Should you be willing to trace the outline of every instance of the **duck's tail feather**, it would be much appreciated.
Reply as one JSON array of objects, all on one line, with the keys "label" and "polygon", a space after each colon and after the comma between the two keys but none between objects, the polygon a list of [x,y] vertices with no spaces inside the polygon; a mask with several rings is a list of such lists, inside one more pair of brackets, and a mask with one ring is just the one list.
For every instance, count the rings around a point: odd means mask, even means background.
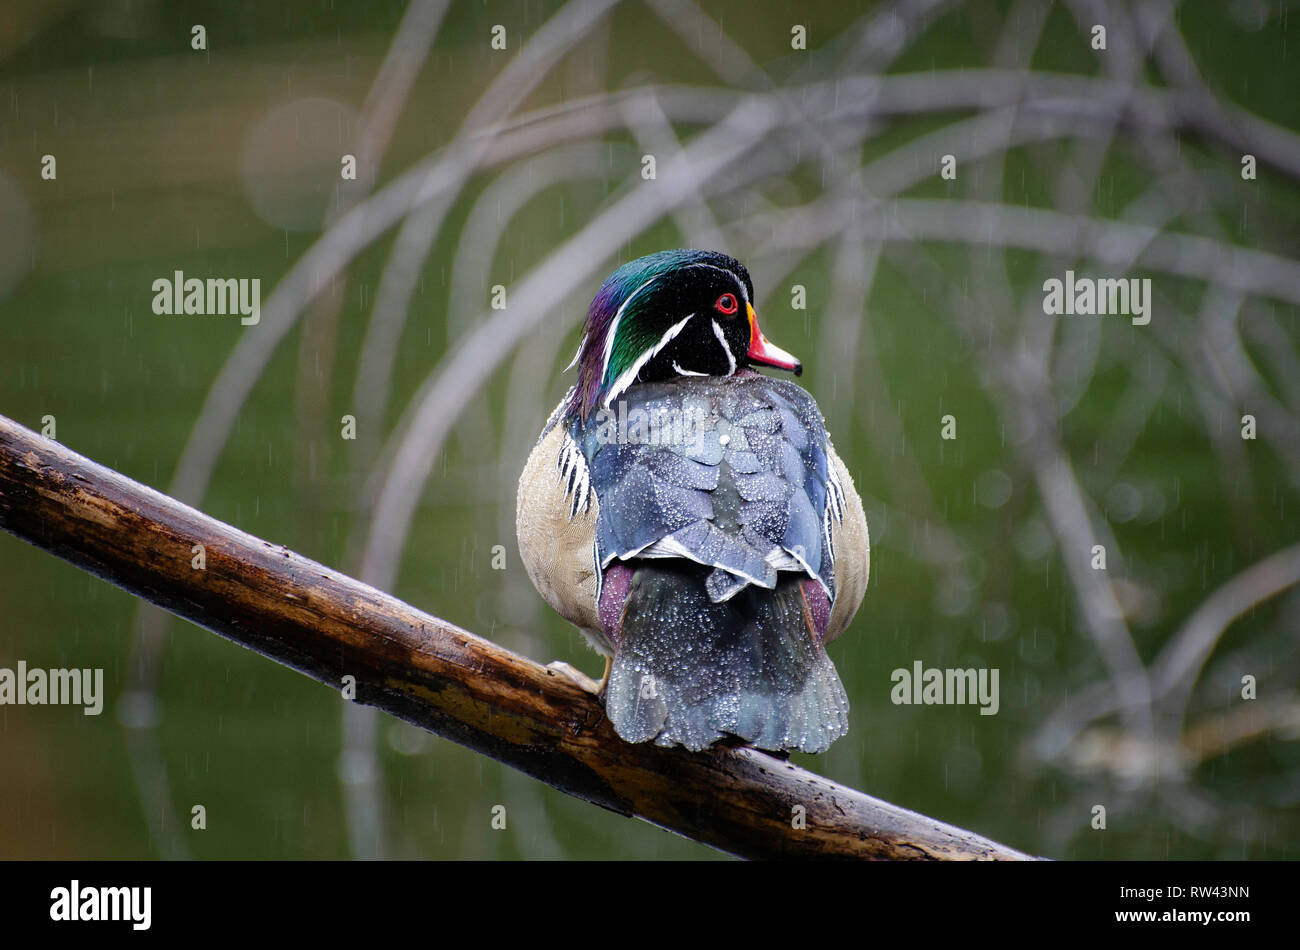
[{"label": "duck's tail feather", "polygon": [[774,590],[751,585],[725,602],[714,602],[706,591],[707,568],[681,561],[660,559],[637,562],[620,628],[606,698],[606,711],[619,735],[629,742],[655,741],[659,745],[682,745],[697,751],[730,734],[763,749],[821,752],[847,731],[848,703],[844,688],[814,629],[798,575],[784,572]]}]

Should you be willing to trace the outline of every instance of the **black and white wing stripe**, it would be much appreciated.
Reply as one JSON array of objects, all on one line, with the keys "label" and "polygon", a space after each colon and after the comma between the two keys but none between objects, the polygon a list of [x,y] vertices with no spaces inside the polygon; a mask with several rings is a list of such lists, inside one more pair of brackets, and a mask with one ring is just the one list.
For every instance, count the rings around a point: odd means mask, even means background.
[{"label": "black and white wing stripe", "polygon": [[[591,483],[589,467],[581,448],[568,431],[563,431],[561,450],[556,458],[558,480],[565,485],[565,497],[569,499],[569,519],[573,520],[580,513],[588,509],[591,497]],[[553,411],[544,426],[538,440],[539,445],[561,421],[565,410],[576,387],[571,388]]]},{"label": "black and white wing stripe", "polygon": [[827,494],[823,520],[825,541],[833,562],[834,557],[833,524],[839,524],[843,520],[845,501],[844,489],[839,479],[836,467],[829,459],[834,450],[827,439]]},{"label": "black and white wing stripe", "polygon": [[564,484],[566,497],[570,500],[569,517],[571,521],[580,513],[586,511],[590,504],[591,486],[589,465],[580,446],[567,431],[563,435],[563,441],[557,461],[560,481]]}]

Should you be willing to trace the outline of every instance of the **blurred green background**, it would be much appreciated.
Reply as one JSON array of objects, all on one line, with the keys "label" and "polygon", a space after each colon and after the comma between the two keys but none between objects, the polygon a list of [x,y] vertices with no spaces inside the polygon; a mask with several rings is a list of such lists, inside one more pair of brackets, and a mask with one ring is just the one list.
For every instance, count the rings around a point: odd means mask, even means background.
[{"label": "blurred green background", "polygon": [[[1300,855],[1300,596],[1286,586],[1235,618],[1188,683],[1187,722],[1156,749],[1104,712],[1055,732],[1108,678],[1083,608],[1096,591],[1073,581],[1032,446],[1055,446],[1069,459],[1093,527],[1108,545],[1108,579],[1136,654],[1150,666],[1209,595],[1265,557],[1297,544],[1297,294],[1247,295],[1228,331],[1250,378],[1223,364],[1208,306],[1215,285],[1135,265],[1157,288],[1152,325],[1134,328],[1124,317],[1046,319],[1039,287],[1075,258],[967,241],[825,240],[783,247],[772,221],[830,194],[854,167],[868,168],[979,110],[960,104],[848,118],[820,129],[786,128],[724,173],[739,181],[641,229],[574,285],[553,318],[520,334],[510,359],[486,372],[421,492],[393,592],[419,607],[543,662],[560,658],[596,675],[601,662],[532,590],[516,555],[513,485],[536,433],[565,388],[579,320],[602,277],[622,260],[716,234],[751,267],[767,336],[805,360],[804,376],[862,493],[873,538],[871,585],[852,629],[830,649],[853,703],[850,733],[822,757],[795,759],[837,781],[1031,852],[1062,858],[1294,858]],[[211,385],[246,329],[235,317],[154,315],[152,281],[173,275],[261,278],[262,302],[340,213],[453,141],[480,95],[563,5],[451,3],[396,105],[382,159],[356,183],[339,183],[339,157],[369,124],[369,95],[408,9],[400,2],[7,2],[0,24],[0,412],[36,430],[52,414],[59,442],[147,484],[167,491]],[[72,708],[0,706],[0,858],[717,858],[711,849],[582,803],[450,743],[384,717],[345,719],[339,694],[178,619],[149,641],[134,598],[7,535],[0,539],[0,666],[104,667],[108,703],[97,719]],[[379,420],[355,442],[339,438],[339,418],[354,412],[360,356],[397,228],[363,249],[309,308],[259,376],[198,505],[208,514],[342,570],[357,573],[369,479],[424,379],[487,308],[489,285],[512,286],[642,179],[636,124],[550,141],[465,175],[419,268]],[[874,74],[926,77],[965,68],[978,89],[995,67],[1113,78],[1126,46],[1144,41],[1127,5],[956,4],[769,3],[617,3],[547,64],[515,115],[654,85],[763,92]],[[1261,157],[1258,180],[1240,180],[1240,146],[1185,118],[1153,130],[1120,100],[1111,134],[1051,137],[959,158],[957,180],[940,179],[938,153],[911,168],[905,198],[980,201],[1138,223],[1146,196],[1189,196],[1154,227],[1263,251],[1292,269],[1300,238],[1300,191],[1294,173]],[[1172,22],[1211,96],[1289,136],[1300,127],[1300,64],[1285,5],[1236,2],[1172,5]],[[914,662],[1001,669],[1001,708],[892,705],[890,671]],[[1158,93],[1193,88],[1175,53],[1154,43],[1124,80]],[[1016,436],[1017,419],[1046,392],[1051,441]],[[488,259],[457,259],[465,234],[502,229]],[[1109,49],[1091,50],[1081,8],[1108,15]],[[686,143],[710,123],[667,116],[670,132]],[[1257,442],[1236,437],[1245,411],[1264,419]],[[519,167],[578,142],[573,162]],[[517,204],[492,189],[513,172],[525,198]],[[795,143],[808,152],[790,163],[754,166]],[[1259,677],[1254,707],[1239,697],[1241,674]],[[791,50],[791,24],[808,25],[808,50]],[[939,439],[940,417],[956,414],[958,439]],[[508,805],[508,830],[490,828],[492,805]],[[192,805],[206,806],[207,830],[189,828]],[[507,26],[507,50],[489,47],[493,25]],[[506,546],[507,571],[491,570],[492,546]],[[208,49],[191,49],[192,25],[205,25]],[[791,309],[794,284],[807,288],[807,311]],[[1106,830],[1090,828],[1094,804],[1107,807]],[[1015,383],[1046,366],[1041,391]],[[57,179],[40,178],[45,154],[57,157]],[[467,297],[453,301],[460,266]]]}]

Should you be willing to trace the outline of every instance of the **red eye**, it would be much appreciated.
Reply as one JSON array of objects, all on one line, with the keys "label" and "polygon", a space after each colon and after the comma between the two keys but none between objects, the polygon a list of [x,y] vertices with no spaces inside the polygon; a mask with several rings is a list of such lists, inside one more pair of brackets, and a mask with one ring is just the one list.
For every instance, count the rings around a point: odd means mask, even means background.
[{"label": "red eye", "polygon": [[715,304],[716,309],[724,315],[731,315],[736,313],[738,309],[738,305],[736,297],[730,293],[726,293],[719,297]]}]

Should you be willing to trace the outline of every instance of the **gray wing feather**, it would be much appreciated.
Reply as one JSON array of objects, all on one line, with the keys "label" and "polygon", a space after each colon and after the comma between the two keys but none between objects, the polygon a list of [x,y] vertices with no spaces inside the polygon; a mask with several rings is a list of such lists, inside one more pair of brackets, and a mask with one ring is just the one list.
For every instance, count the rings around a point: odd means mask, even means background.
[{"label": "gray wing feather", "polygon": [[[637,385],[628,390],[617,413],[598,413],[585,422],[574,420],[568,433],[587,464],[585,471],[573,477],[576,484],[591,488],[599,502],[594,556],[601,571],[613,561],[640,557],[684,557],[715,568],[705,586],[714,602],[727,600],[750,584],[773,589],[779,572],[795,561],[834,598],[834,564],[829,541],[831,521],[842,514],[842,494],[829,464],[829,444],[821,416],[810,394],[791,382],[759,376],[734,378],[681,379],[670,382]],[[676,420],[679,424],[635,427],[639,412],[641,420]]]}]

